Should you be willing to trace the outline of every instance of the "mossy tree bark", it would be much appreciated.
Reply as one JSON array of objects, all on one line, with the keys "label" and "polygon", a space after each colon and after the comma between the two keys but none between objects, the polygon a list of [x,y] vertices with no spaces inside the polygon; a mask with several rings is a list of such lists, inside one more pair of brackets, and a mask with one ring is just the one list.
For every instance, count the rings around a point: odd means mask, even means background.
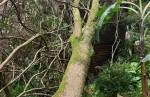
[{"label": "mossy tree bark", "polygon": [[[66,70],[61,83],[58,90],[57,91],[53,96],[54,97],[82,97],[83,87],[84,89],[84,84],[87,72],[92,54],[93,54],[93,48],[91,42],[94,35],[95,24],[96,16],[97,12],[99,8],[99,0],[93,0],[92,2],[92,6],[89,13],[88,19],[85,25],[83,26],[81,22],[82,21],[80,15],[79,9],[76,7],[74,7],[72,11],[73,11],[74,21],[74,28],[73,33],[70,38],[70,40],[72,48],[72,54]],[[80,0],[74,0],[74,6],[79,6],[79,4]]]}]

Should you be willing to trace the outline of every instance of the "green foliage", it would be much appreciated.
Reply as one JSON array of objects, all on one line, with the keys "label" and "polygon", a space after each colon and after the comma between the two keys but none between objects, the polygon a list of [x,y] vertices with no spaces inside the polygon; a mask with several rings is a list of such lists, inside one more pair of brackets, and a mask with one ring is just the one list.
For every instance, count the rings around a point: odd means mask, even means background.
[{"label": "green foliage", "polygon": [[[131,21],[128,24],[130,30],[127,31],[130,31],[132,33],[132,37],[126,43],[124,49],[126,50],[123,50],[121,49],[124,54],[124,56],[120,55],[116,58],[118,58],[116,63],[113,64],[113,66],[104,68],[103,72],[101,72],[96,80],[91,84],[86,86],[85,90],[84,97],[116,97],[118,93],[119,94],[124,96],[122,97],[140,97],[141,95],[141,72],[139,58],[138,53],[140,52],[132,52],[132,50],[136,48],[132,47],[134,46],[134,43],[140,40],[139,25],[140,21],[137,21],[142,18],[142,25],[144,25],[145,32],[149,32],[150,30],[149,28],[145,29],[147,27],[148,27],[150,22],[149,15],[150,14],[149,9],[150,2],[146,3],[148,4],[142,4],[141,1],[139,5],[137,5],[133,3],[124,1],[123,4],[129,4],[131,8],[127,7],[122,7],[120,8],[129,9],[128,14],[130,14],[129,19],[133,18],[136,21]],[[100,30],[103,25],[103,24],[108,22],[111,18],[110,12],[111,12],[116,9],[115,5],[110,6],[112,7],[107,8],[105,5],[98,14],[99,20],[98,27]],[[144,52],[150,54],[150,38],[149,33],[145,33],[145,48],[146,52]],[[150,74],[150,67],[149,69],[150,62],[148,62],[150,59],[150,55],[147,55],[143,60],[143,62],[146,62],[147,70],[148,70],[148,74]],[[99,33],[96,33],[96,37],[97,35],[99,40]],[[136,14],[136,15],[133,13],[134,11]],[[136,19],[135,18],[135,17],[139,19],[138,20]],[[97,32],[99,31],[98,29]],[[150,79],[149,75],[148,76]],[[150,80],[149,83],[150,85]],[[107,18],[108,16],[108,20]]]},{"label": "green foliage", "polygon": [[117,13],[119,9],[118,4],[119,6],[119,3],[115,3],[109,6],[104,4],[97,14],[98,20],[97,18],[98,22],[97,20],[97,25],[96,29],[95,38],[94,38],[98,43],[99,41],[99,34],[101,29],[103,25],[104,24],[108,23],[112,18],[114,15],[115,14]]},{"label": "green foliage", "polygon": [[[109,21],[110,20],[112,15],[110,13],[114,12],[112,11],[116,12],[117,10],[116,6],[117,8],[117,6],[117,3],[115,3],[107,7],[106,6],[105,4],[103,9],[102,7],[102,10],[99,11],[97,15],[98,15],[99,19],[98,18],[97,29],[101,29],[101,28],[104,23],[104,22]],[[105,9],[105,10],[104,11],[104,9]],[[108,17],[108,15],[109,15],[109,16]],[[105,21],[105,20],[106,20],[107,21]]]},{"label": "green foliage", "polygon": [[84,94],[83,92],[83,97],[105,97],[104,93],[100,91],[101,90],[94,88],[96,87],[96,83],[95,82],[91,84],[86,86],[85,89]]},{"label": "green foliage", "polygon": [[15,87],[14,85],[14,87],[11,93],[12,93],[12,97],[15,97],[23,91],[24,87],[24,86],[18,83],[18,85],[17,83]]},{"label": "green foliage", "polygon": [[115,64],[111,67],[106,68],[102,73],[100,73],[99,77],[96,81],[96,89],[99,90],[104,93],[106,97],[114,97],[119,93],[126,92],[134,90],[137,86],[136,87],[137,83],[133,80],[133,77],[132,72],[131,74],[128,70],[127,72],[125,65],[129,65],[127,63],[119,64],[121,63],[117,63]]},{"label": "green foliage", "polygon": [[[17,97],[22,91],[23,93],[24,87],[25,85],[18,82],[14,85],[16,86],[13,86],[11,93],[12,97]],[[27,96],[30,97],[36,97],[34,96]]]},{"label": "green foliage", "polygon": [[141,61],[144,62],[150,61],[150,54],[146,55],[144,59]]},{"label": "green foliage", "polygon": [[134,91],[125,93],[120,94],[123,95],[125,97],[141,97],[141,95],[140,90],[138,90]]},{"label": "green foliage", "polygon": [[[118,93],[119,94],[124,95],[129,95],[124,97],[133,97],[133,94],[134,95],[138,93],[136,93],[139,89],[140,76],[139,71],[139,64],[136,62],[129,63],[127,62],[116,62],[110,67],[111,66],[104,67],[104,68],[103,72],[101,72],[96,80],[90,85],[86,87],[88,91],[89,90],[93,92],[91,93],[87,92],[83,95],[86,97],[116,97]],[[138,94],[138,96],[134,96],[135,97],[137,97],[139,96],[139,93]]]},{"label": "green foliage", "polygon": [[[144,26],[144,25],[146,21],[146,20],[150,14],[149,8],[150,4],[150,2],[148,2],[144,7],[142,1],[143,0],[139,0],[139,5],[131,2],[124,1],[121,3],[130,5],[130,7],[121,7],[119,8],[127,9],[133,12],[132,15],[134,13],[138,16],[141,21],[140,21],[142,26]],[[140,29],[141,29],[141,28],[140,27]]]}]

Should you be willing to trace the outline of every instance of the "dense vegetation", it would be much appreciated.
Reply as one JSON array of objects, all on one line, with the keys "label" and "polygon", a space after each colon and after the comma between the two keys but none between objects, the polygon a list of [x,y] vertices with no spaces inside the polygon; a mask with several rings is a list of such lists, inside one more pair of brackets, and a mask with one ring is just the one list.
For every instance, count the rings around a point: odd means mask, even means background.
[{"label": "dense vegetation", "polygon": [[[78,93],[84,97],[142,97],[149,97],[150,83],[150,15],[150,1],[148,0],[69,0],[0,0],[0,97],[68,97],[70,96],[62,96],[64,90],[67,95],[68,88],[72,94],[71,90],[75,89],[74,87],[66,88],[67,79],[73,82],[69,82],[75,85],[77,81],[77,86],[71,85],[79,88]],[[108,55],[102,62],[96,61],[91,58],[96,58],[96,60],[101,60],[100,57],[95,54],[101,51],[94,49],[98,46],[101,47],[100,43],[106,44],[103,39],[109,35],[111,43],[109,47],[110,50]],[[78,75],[82,77],[80,82],[81,86],[78,87],[78,80],[72,81],[71,76],[76,75],[75,71],[84,74]],[[82,68],[75,66],[77,64],[85,66],[82,72]],[[106,50],[101,50],[105,56]],[[74,71],[69,71],[72,65]],[[86,71],[89,67],[88,74]],[[99,1],[99,5],[96,3]],[[85,79],[85,85],[83,84]]]}]

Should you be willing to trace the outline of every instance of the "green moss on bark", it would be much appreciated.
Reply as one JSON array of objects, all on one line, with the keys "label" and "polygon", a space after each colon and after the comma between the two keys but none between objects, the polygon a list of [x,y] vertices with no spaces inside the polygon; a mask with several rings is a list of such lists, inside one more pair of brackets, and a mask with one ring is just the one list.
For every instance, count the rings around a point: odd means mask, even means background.
[{"label": "green moss on bark", "polygon": [[87,52],[88,52],[86,56],[90,58],[93,54],[94,52],[94,48],[93,50],[92,44],[88,44],[86,41],[85,43],[81,36],[80,38],[79,38],[73,35],[72,35],[69,40],[70,40],[72,48],[72,55],[70,59],[69,64],[75,64],[77,62],[81,62],[82,64],[82,61],[84,65],[84,60],[82,56],[81,56],[84,51],[83,52],[84,48],[84,45],[89,45],[91,46],[86,48],[88,49]]},{"label": "green moss on bark", "polygon": [[94,53],[94,50],[92,46],[90,47],[89,56],[92,57]]},{"label": "green moss on bark", "polygon": [[73,35],[72,35],[69,40],[71,42],[72,50],[72,55],[68,64],[67,69],[64,75],[61,83],[58,90],[55,94],[56,95],[51,96],[54,97],[61,97],[59,96],[63,93],[61,92],[64,92],[65,87],[67,83],[67,77],[68,69],[69,67],[80,59],[79,56],[80,55],[79,48],[79,38],[78,38]]},{"label": "green moss on bark", "polygon": [[72,48],[72,55],[70,59],[69,64],[74,64],[79,61],[80,61],[80,52],[81,54],[80,49],[80,38],[76,37],[73,35],[70,37],[70,40]]},{"label": "green moss on bark", "polygon": [[56,95],[51,96],[54,97],[60,97],[60,96],[63,91],[64,93],[65,87],[67,83],[66,80],[67,82],[67,77],[66,73],[67,75],[67,70],[63,77],[62,81],[59,87],[59,88],[55,94]]}]

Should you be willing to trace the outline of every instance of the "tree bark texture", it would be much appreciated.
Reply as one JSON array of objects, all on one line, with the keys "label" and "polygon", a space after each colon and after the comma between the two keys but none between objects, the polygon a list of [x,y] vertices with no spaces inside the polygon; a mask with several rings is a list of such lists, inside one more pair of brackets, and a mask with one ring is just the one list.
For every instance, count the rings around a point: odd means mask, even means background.
[{"label": "tree bark texture", "polygon": [[[83,26],[82,27],[80,13],[78,7],[75,7],[72,9],[74,18],[74,28],[73,33],[70,38],[70,40],[72,48],[72,54],[66,70],[61,83],[58,90],[56,92],[53,96],[54,97],[82,97],[83,87],[84,89],[84,84],[86,77],[86,76],[91,58],[91,57],[93,53],[93,48],[91,42],[94,35],[94,34],[96,15],[98,11],[99,7],[99,0],[93,0],[92,3],[92,7],[91,7],[87,22],[85,22],[87,23]],[[80,0],[74,0],[74,6],[79,6],[79,4]]]},{"label": "tree bark texture", "polygon": [[[142,97],[148,97],[148,85],[147,72],[145,62],[141,62],[141,74],[142,80],[141,78],[142,86]],[[142,22],[141,21],[140,26],[140,35],[141,33],[140,38],[140,49],[141,47],[140,53],[140,57],[142,61],[143,59],[145,55],[144,56],[145,51],[145,47],[144,38],[144,26]],[[142,21],[142,19],[140,20]]]}]

